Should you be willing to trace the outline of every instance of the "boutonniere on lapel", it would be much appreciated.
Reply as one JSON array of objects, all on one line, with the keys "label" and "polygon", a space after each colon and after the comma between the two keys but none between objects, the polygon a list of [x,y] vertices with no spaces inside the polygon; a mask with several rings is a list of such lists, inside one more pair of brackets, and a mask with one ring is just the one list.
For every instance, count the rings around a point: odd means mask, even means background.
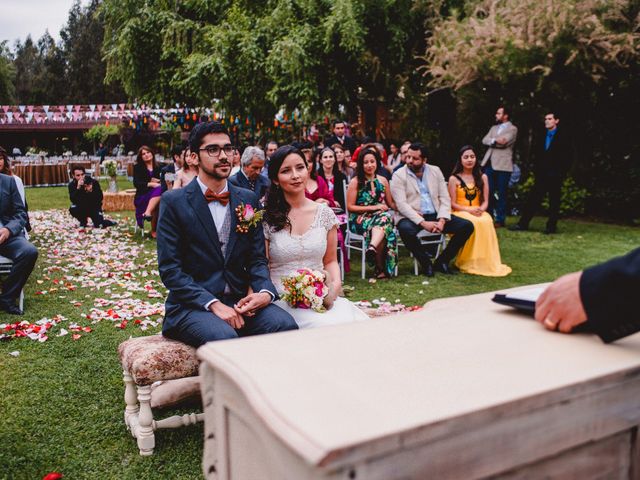
[{"label": "boutonniere on lapel", "polygon": [[249,204],[240,203],[235,209],[235,211],[238,221],[236,228],[236,232],[241,233],[247,233],[249,229],[256,226],[262,219],[265,210],[254,210],[252,206]]}]

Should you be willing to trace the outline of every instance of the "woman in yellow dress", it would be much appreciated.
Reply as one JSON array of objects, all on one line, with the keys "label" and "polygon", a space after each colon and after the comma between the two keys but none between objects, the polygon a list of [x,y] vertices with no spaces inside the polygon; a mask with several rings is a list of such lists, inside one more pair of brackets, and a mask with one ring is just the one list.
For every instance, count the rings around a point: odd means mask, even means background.
[{"label": "woman in yellow dress", "polygon": [[486,211],[488,207],[489,197],[489,189],[487,176],[482,173],[472,146],[466,145],[460,149],[460,154],[448,183],[448,187],[451,200],[452,214],[470,221],[474,224],[474,231],[458,254],[456,259],[455,264],[462,272],[472,274],[496,277],[505,276],[511,273],[511,267],[502,264],[497,237],[492,218]]}]

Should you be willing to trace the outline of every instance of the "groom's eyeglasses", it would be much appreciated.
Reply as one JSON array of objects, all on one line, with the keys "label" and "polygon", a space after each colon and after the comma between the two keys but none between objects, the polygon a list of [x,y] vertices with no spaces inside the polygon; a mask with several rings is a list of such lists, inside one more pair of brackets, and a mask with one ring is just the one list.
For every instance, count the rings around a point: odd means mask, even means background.
[{"label": "groom's eyeglasses", "polygon": [[229,157],[233,155],[234,149],[233,145],[226,145],[221,147],[217,145],[209,145],[198,150],[200,151],[206,151],[209,157],[215,158],[219,157],[221,151],[224,151],[225,155]]}]

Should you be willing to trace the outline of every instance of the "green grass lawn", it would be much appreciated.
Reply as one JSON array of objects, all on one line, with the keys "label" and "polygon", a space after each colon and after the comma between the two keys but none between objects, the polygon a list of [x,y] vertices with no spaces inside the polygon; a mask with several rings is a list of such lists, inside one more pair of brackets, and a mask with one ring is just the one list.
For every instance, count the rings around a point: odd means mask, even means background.
[{"label": "green grass lawn", "polygon": [[[42,343],[24,338],[0,341],[1,392],[0,399],[0,478],[38,479],[50,471],[60,471],[67,478],[201,478],[202,425],[158,432],[154,456],[146,458],[140,457],[134,440],[125,429],[123,421],[124,402],[120,367],[116,353],[117,345],[126,338],[158,332],[160,327],[152,327],[144,331],[132,321],[122,330],[116,322],[105,319],[95,323],[86,318],[98,297],[106,299],[106,308],[127,298],[150,302],[162,302],[163,298],[150,298],[144,286],[165,294],[155,270],[155,243],[132,234],[132,211],[118,214],[119,226],[111,230],[79,234],[70,221],[66,229],[50,225],[51,217],[64,218],[64,213],[35,214],[33,241],[40,249],[40,258],[26,288],[25,320],[31,322],[61,314],[67,319],[52,329],[47,341]],[[431,279],[413,275],[413,261],[402,251],[398,278],[373,284],[361,280],[357,257],[345,283],[354,288],[349,297],[355,300],[382,298],[415,306],[436,298],[475,293],[552,280],[558,276],[627,252],[640,244],[640,232],[637,228],[569,220],[560,222],[560,235],[542,236],[543,219],[534,219],[531,232],[516,233],[498,230],[503,260],[514,272],[505,278],[490,278],[467,275],[437,276]],[[31,211],[69,208],[66,187],[27,189],[27,196]],[[93,328],[75,341],[70,334],[56,337],[61,327],[68,329],[72,322]],[[99,273],[113,269],[115,281],[108,283]],[[0,323],[13,322],[16,318],[2,315]],[[130,188],[130,182],[121,181],[120,188]]]}]

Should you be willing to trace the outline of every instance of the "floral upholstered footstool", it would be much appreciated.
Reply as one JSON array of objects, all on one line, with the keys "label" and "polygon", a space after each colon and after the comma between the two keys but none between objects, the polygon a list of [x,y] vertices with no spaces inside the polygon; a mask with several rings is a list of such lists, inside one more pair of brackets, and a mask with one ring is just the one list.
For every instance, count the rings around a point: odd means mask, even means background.
[{"label": "floral upholstered footstool", "polygon": [[[123,369],[123,378],[125,386],[125,400],[126,406],[124,414],[125,423],[133,437],[137,439],[140,454],[145,456],[152,455],[155,445],[155,430],[163,428],[176,428],[193,424],[203,420],[203,413],[178,415],[159,420],[154,420],[152,411],[154,386],[163,383],[176,385],[178,391],[168,395],[172,399],[164,403],[176,403],[180,399],[199,392],[198,363],[195,349],[183,343],[171,340],[159,335],[153,335],[129,339],[119,345],[118,352]],[[167,397],[166,388],[162,396]]]}]

